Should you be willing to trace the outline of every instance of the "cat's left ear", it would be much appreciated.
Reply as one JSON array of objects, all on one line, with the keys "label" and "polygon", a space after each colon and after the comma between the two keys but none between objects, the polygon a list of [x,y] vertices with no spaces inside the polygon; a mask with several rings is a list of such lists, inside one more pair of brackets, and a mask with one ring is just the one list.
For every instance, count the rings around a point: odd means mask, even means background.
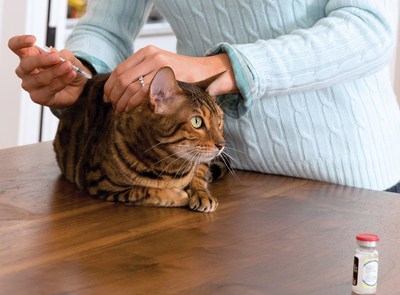
[{"label": "cat's left ear", "polygon": [[202,81],[196,82],[195,85],[197,86],[208,93],[212,92],[212,88],[213,89],[219,85],[219,81],[221,81],[221,77],[228,73],[228,70],[217,74]]},{"label": "cat's left ear", "polygon": [[181,90],[176,80],[175,75],[173,71],[170,67],[162,67],[156,74],[153,79],[151,83],[149,92],[150,102],[153,108],[153,111],[158,114],[168,114],[172,106],[177,93],[179,93]]}]

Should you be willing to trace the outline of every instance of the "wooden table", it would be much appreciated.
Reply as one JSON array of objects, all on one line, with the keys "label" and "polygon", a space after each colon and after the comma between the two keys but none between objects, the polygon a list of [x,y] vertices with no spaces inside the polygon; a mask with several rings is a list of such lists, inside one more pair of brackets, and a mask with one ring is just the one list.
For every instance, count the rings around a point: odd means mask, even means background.
[{"label": "wooden table", "polygon": [[251,173],[237,172],[240,182],[230,175],[212,185],[212,191],[219,199],[220,205],[216,212],[207,214],[194,212],[185,209],[143,208],[98,201],[81,192],[61,177],[55,161],[51,143],[42,143],[29,146],[0,150],[0,294],[245,294],[292,295],[351,294],[352,265],[356,234],[363,232],[377,233],[382,238],[379,247],[381,258],[378,294],[400,294],[399,280],[400,276],[400,195],[345,187],[310,181]]}]

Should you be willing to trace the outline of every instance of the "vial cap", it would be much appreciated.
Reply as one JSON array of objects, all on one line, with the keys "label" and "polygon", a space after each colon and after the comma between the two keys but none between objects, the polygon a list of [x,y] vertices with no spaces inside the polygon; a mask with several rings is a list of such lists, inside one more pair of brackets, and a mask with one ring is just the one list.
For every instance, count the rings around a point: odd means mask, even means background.
[{"label": "vial cap", "polygon": [[372,234],[358,234],[356,237],[357,240],[363,242],[378,242],[380,240],[379,237],[379,236]]}]

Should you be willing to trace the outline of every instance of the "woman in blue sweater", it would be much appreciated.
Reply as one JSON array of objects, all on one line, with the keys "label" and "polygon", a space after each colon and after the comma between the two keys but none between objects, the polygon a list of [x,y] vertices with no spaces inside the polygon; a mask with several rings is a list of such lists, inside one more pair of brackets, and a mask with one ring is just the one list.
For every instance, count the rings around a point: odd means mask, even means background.
[{"label": "woman in blue sweater", "polygon": [[[251,0],[228,0],[224,1],[204,0],[135,0],[91,0],[85,15],[70,36],[63,51],[43,54],[34,46],[35,38],[31,36],[17,36],[9,40],[9,46],[21,59],[16,71],[33,101],[55,108],[73,105],[87,80],[73,71],[71,62],[91,72],[113,72],[105,87],[105,101],[112,103],[117,111],[130,111],[141,101],[154,74],[161,66],[170,66],[175,72],[178,80],[192,82],[226,71],[217,84],[208,92],[217,96],[226,114],[225,132],[230,155],[237,160],[232,162],[233,168],[312,179],[377,190],[395,189],[400,177],[400,110],[390,82],[388,65],[395,43],[398,9],[396,0]],[[134,51],[132,44],[149,13],[153,4],[158,9],[171,26],[177,38],[177,55],[152,46]],[[63,63],[57,62],[60,54],[68,61]],[[144,83],[138,80],[143,75]]]}]

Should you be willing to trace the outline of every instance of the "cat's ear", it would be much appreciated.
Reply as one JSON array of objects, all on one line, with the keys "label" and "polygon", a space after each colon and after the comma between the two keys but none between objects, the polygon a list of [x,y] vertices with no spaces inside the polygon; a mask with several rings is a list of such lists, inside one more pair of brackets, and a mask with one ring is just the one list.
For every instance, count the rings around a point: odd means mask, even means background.
[{"label": "cat's ear", "polygon": [[150,102],[153,108],[153,111],[158,114],[167,114],[173,102],[175,96],[181,89],[178,84],[176,80],[175,75],[173,71],[170,67],[162,67],[156,74],[151,82],[149,94]]},{"label": "cat's ear", "polygon": [[[217,74],[202,81],[197,82],[194,84],[206,92],[210,93],[210,90],[215,89],[213,88],[218,87],[219,83],[222,79],[219,79],[223,76],[228,73],[228,70]],[[213,96],[212,93],[211,95]]]}]

